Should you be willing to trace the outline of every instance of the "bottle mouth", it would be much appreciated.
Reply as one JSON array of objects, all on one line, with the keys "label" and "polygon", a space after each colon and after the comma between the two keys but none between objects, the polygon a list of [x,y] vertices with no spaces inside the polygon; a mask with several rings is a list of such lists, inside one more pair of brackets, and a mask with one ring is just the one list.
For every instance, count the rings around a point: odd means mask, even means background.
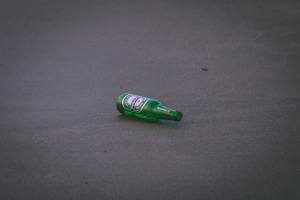
[{"label": "bottle mouth", "polygon": [[180,121],[181,120],[183,116],[182,112],[178,111],[176,111],[175,119],[176,121]]}]

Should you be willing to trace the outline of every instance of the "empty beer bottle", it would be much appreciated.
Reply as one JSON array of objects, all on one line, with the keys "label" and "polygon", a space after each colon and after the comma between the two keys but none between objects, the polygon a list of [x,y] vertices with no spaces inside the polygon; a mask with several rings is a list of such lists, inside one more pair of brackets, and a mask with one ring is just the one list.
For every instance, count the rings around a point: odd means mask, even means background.
[{"label": "empty beer bottle", "polygon": [[117,108],[119,111],[121,113],[128,116],[133,116],[135,117],[153,121],[157,121],[161,119],[168,120],[180,121],[182,117],[183,116],[181,112],[172,109],[165,106],[161,104],[158,100],[144,97],[127,93],[122,93],[118,98],[116,104]]}]

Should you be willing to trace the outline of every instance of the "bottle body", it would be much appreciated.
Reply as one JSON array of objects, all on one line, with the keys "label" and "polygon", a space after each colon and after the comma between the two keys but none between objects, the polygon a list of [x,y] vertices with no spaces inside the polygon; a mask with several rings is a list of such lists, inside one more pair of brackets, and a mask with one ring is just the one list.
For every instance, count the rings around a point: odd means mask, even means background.
[{"label": "bottle body", "polygon": [[139,118],[153,121],[157,121],[162,119],[167,120],[169,120],[180,121],[182,117],[182,113],[167,107],[161,104],[158,100],[140,96],[127,93],[122,93],[118,98],[116,104],[117,108],[119,111],[121,113],[128,116],[133,116]]}]

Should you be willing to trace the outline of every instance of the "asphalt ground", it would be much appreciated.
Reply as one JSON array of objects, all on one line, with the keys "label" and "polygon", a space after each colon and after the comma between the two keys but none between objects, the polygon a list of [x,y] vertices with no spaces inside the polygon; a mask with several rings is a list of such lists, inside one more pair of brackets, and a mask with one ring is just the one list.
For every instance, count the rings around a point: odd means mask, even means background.
[{"label": "asphalt ground", "polygon": [[[261,199],[299,199],[300,69],[300,1],[153,1],[92,1],[0,0],[0,199],[6,200],[63,199],[130,199],[169,200],[218,199],[222,200]],[[116,97],[124,91],[158,99],[164,104],[184,112],[183,120],[179,123],[168,121],[152,123],[120,116],[115,106]]]}]

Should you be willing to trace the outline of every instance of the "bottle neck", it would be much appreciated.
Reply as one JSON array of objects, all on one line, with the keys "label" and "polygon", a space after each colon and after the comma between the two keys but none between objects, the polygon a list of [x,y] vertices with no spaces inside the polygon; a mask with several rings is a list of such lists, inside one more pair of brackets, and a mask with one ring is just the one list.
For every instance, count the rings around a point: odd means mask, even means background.
[{"label": "bottle neck", "polygon": [[160,104],[154,109],[155,114],[161,119],[169,120],[180,121],[182,117],[182,113],[167,107]]}]

